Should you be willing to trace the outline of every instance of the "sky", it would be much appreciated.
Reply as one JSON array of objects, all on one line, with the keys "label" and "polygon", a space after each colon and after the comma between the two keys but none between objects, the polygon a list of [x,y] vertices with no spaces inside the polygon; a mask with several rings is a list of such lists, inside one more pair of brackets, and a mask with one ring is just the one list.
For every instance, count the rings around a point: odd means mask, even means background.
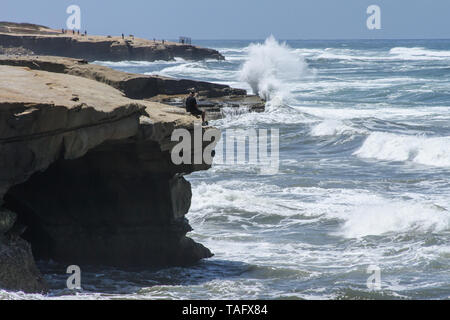
[{"label": "sky", "polygon": [[[263,39],[272,34],[279,39],[422,39],[432,38],[445,39],[450,38],[450,0],[162,0],[130,0],[126,1],[106,0],[0,0],[0,21],[27,22],[58,28],[66,27],[66,21],[69,16],[66,12],[68,5],[78,5],[81,10],[81,28],[90,34],[113,35],[128,34],[151,39],[176,39],[180,36],[189,36],[196,40],[219,39]],[[366,21],[369,16],[366,11],[369,5],[379,5],[381,13],[381,29],[368,30]]]}]

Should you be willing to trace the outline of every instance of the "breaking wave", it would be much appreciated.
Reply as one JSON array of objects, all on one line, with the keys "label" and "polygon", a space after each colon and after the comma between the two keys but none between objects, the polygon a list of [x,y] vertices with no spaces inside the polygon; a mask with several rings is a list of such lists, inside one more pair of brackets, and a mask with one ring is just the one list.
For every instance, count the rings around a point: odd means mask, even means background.
[{"label": "breaking wave", "polygon": [[406,60],[443,60],[450,59],[450,51],[434,50],[427,49],[420,47],[395,47],[388,52],[392,55],[396,55],[396,57]]},{"label": "breaking wave", "polygon": [[303,58],[299,55],[285,43],[279,43],[272,35],[265,40],[264,44],[251,44],[248,48],[248,56],[240,72],[240,80],[249,84],[255,94],[266,100],[271,100],[277,98],[281,100],[289,94],[289,84],[299,80],[310,72],[306,63]]},{"label": "breaking wave", "polygon": [[128,60],[115,62],[111,61],[96,61],[92,63],[112,68],[136,67],[146,67],[163,64],[173,64],[184,63],[186,60],[177,57],[175,60],[171,61],[159,60],[151,62],[149,61],[126,61]]},{"label": "breaking wave", "polygon": [[442,167],[450,167],[450,137],[435,137],[417,136],[399,135],[391,133],[379,132],[374,132],[367,138],[361,148],[353,154],[363,158],[370,158],[389,161],[410,161],[421,164]]},{"label": "breaking wave", "polygon": [[340,217],[345,221],[341,228],[336,234],[349,238],[357,238],[372,235],[380,235],[391,232],[416,232],[420,233],[433,232],[441,232],[449,229],[450,223],[450,213],[444,209],[434,206],[411,202],[389,200],[374,195],[373,200],[368,197],[363,197],[364,201],[359,205],[354,207],[347,212],[342,212]]},{"label": "breaking wave", "polygon": [[356,128],[352,126],[346,124],[340,120],[325,120],[317,124],[311,128],[311,135],[316,137],[327,136],[348,135],[359,134],[363,134],[367,132],[366,130]]}]

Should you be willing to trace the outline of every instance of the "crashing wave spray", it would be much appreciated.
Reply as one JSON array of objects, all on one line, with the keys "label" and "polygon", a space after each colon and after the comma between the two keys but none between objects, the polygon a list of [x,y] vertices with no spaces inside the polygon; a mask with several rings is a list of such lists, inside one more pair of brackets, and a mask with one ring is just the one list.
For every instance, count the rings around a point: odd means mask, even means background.
[{"label": "crashing wave spray", "polygon": [[240,80],[248,83],[252,89],[254,94],[256,94],[267,101],[277,99],[283,100],[290,94],[289,83],[298,80],[303,76],[308,73],[308,69],[307,65],[302,57],[297,55],[286,43],[279,43],[272,35],[265,40],[264,44],[251,44],[248,48],[248,57],[240,72]]}]

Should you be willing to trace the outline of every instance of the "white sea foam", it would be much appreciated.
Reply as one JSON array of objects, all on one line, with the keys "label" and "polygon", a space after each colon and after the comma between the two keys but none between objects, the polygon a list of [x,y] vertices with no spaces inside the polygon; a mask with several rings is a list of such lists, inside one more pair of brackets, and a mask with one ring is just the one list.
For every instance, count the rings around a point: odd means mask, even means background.
[{"label": "white sea foam", "polygon": [[394,58],[399,58],[405,60],[445,60],[450,59],[450,51],[438,50],[432,50],[421,47],[395,47],[388,52],[396,57]]},{"label": "white sea foam", "polygon": [[434,137],[416,136],[400,135],[391,133],[379,132],[374,132],[367,138],[361,148],[354,153],[356,156],[363,158],[370,158],[389,161],[410,161],[421,164],[442,167],[450,167],[450,137]]},{"label": "white sea foam", "polygon": [[248,53],[248,47],[244,47],[246,48],[214,48],[217,50],[222,54],[228,55],[245,54],[247,51]]},{"label": "white sea foam", "polygon": [[265,112],[260,113],[254,112],[238,114],[234,113],[227,113],[225,118],[211,122],[216,126],[218,126],[223,129],[234,127],[239,127],[250,128],[265,124],[274,125],[278,125],[299,124],[316,122],[317,119],[283,104],[284,103],[276,104],[280,101],[276,99],[267,104]]},{"label": "white sea foam", "polygon": [[365,51],[350,49],[326,48],[325,50],[318,52],[311,52],[311,56],[308,58],[315,59],[324,59],[333,60],[350,61],[354,63],[362,63],[376,61],[382,61],[405,60],[411,61],[418,60],[446,60],[450,59],[450,51],[444,50],[433,50],[420,47],[396,47],[386,51],[374,53],[366,50]]},{"label": "white sea foam", "polygon": [[407,108],[386,106],[386,104],[380,103],[379,104],[367,105],[360,105],[349,107],[341,107],[337,108],[324,106],[316,107],[301,106],[295,107],[295,109],[304,113],[325,119],[336,120],[340,120],[360,118],[374,118],[386,120],[407,120],[423,118],[438,117],[441,119],[449,119],[450,107],[423,107]]},{"label": "white sea foam", "polygon": [[[191,212],[196,224],[201,224],[204,218],[218,217],[227,218],[231,221],[249,221],[249,214],[243,215],[242,212],[252,212],[254,216],[273,215],[284,218],[283,226],[293,222],[292,219],[297,219],[296,223],[313,223],[315,218],[326,219],[338,219],[344,221],[335,234],[351,238],[372,235],[380,235],[390,232],[406,232],[410,231],[423,232],[438,232],[448,230],[450,226],[450,212],[440,206],[434,205],[435,199],[417,199],[405,200],[401,198],[391,199],[360,189],[328,189],[313,187],[302,187],[280,188],[262,183],[238,181],[226,181],[214,184],[199,183],[194,188]],[[276,225],[272,226],[265,224],[264,228],[278,228]]]},{"label": "white sea foam", "polygon": [[311,129],[311,135],[320,137],[321,136],[335,136],[339,135],[358,134],[363,134],[367,132],[367,131],[363,129],[359,129],[349,125],[345,124],[343,121],[331,119],[332,120],[325,120],[315,125]]},{"label": "white sea foam", "polygon": [[247,82],[250,86],[255,94],[266,100],[270,100],[277,96],[282,97],[288,94],[290,82],[297,81],[308,73],[308,69],[307,65],[302,57],[284,43],[279,43],[272,35],[262,44],[251,44],[248,48],[248,57],[241,70],[240,75],[241,81]]},{"label": "white sea foam", "polygon": [[215,78],[220,79],[220,83],[223,83],[225,81],[232,81],[236,79],[237,72],[232,70],[221,70],[219,71],[211,69],[202,61],[198,62],[190,62],[172,65],[170,65],[158,71],[151,72],[145,74],[156,74],[180,78],[187,77],[191,77],[196,79],[203,80],[206,78]]},{"label": "white sea foam", "polygon": [[346,49],[341,49],[327,48],[319,53],[313,58],[316,59],[342,60],[346,61],[346,60],[355,62],[356,61],[370,61],[383,60],[387,58],[383,56],[372,56],[367,54],[367,52],[362,52],[358,50]]},{"label": "white sea foam", "polygon": [[176,64],[185,62],[187,60],[185,60],[181,58],[175,58],[175,60],[169,61],[162,60],[152,61],[154,62],[146,61],[127,61],[127,60],[115,62],[111,61],[96,61],[92,63],[112,68],[119,67],[142,67],[158,65],[163,64]]},{"label": "white sea foam", "polygon": [[344,220],[344,223],[336,234],[349,238],[357,238],[372,235],[380,235],[392,232],[400,233],[407,232],[441,232],[449,229],[450,225],[450,213],[446,210],[429,204],[419,203],[412,200],[408,201],[394,200],[375,195],[371,195],[364,192],[359,194],[356,190],[355,194],[345,198],[349,207],[333,212],[331,215],[337,218]]}]

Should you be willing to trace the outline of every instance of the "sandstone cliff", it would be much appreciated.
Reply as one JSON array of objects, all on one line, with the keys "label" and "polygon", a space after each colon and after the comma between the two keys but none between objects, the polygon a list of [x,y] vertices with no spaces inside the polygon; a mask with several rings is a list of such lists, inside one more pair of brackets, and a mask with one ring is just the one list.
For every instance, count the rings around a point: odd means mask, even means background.
[{"label": "sandstone cliff", "polygon": [[[23,225],[29,227],[21,237],[30,242],[35,258],[48,258],[70,264],[97,264],[121,266],[161,266],[189,264],[212,255],[209,250],[185,236],[191,229],[184,216],[190,208],[191,192],[190,183],[183,178],[184,174],[210,168],[207,164],[175,166],[170,159],[170,151],[174,143],[170,141],[171,132],[178,127],[192,131],[197,120],[178,108],[153,102],[131,99],[112,86],[90,79],[97,76],[80,77],[54,70],[44,71],[23,67],[2,65],[0,69],[0,212],[15,212],[17,221],[12,222],[10,215],[0,215],[0,242],[0,287],[28,291],[41,291],[46,288],[35,266],[27,243],[8,229]],[[93,65],[92,72],[86,74],[97,74]]]},{"label": "sandstone cliff", "polygon": [[196,60],[211,59],[224,60],[224,57],[216,50],[190,45],[166,41],[152,41],[131,36],[124,37],[98,36],[79,34],[68,31],[64,33],[60,30],[51,29],[46,27],[30,24],[22,24],[7,22],[0,22],[0,49],[6,53],[19,53],[24,52],[28,54],[33,53],[37,55],[55,55],[59,56],[85,59],[91,61],[100,60],[109,61],[137,60],[142,61],[173,60],[176,56],[188,60]]}]

